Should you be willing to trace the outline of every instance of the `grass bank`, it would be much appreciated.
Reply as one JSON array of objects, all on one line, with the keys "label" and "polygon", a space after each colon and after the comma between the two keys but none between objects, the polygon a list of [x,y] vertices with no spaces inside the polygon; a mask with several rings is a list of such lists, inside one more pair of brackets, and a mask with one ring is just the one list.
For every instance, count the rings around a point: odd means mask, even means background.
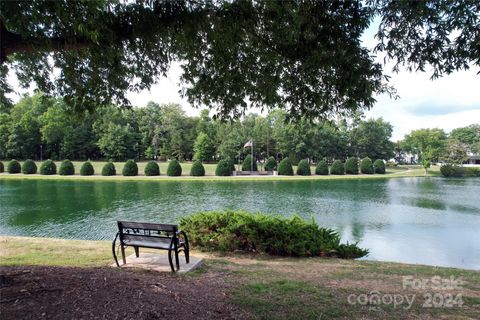
[{"label": "grass bank", "polygon": [[[205,266],[192,273],[184,275],[169,274],[179,282],[194,278],[201,280],[222,278],[230,284],[227,296],[230,301],[244,310],[249,317],[255,319],[431,319],[477,319],[480,312],[480,272],[457,269],[393,263],[319,258],[274,258],[269,256],[236,254],[223,256],[202,254],[205,260]],[[31,265],[105,267],[111,265],[110,241],[78,241],[53,239],[10,237],[0,237],[0,266],[20,266]],[[444,280],[461,278],[463,282],[460,288],[449,289],[439,288],[433,289],[431,284],[423,288],[402,285],[406,279],[430,280],[433,276]],[[440,299],[444,303],[459,295],[463,304],[449,307],[439,304]],[[373,299],[365,305],[363,297],[371,297],[378,294],[385,301],[377,305]],[[435,305],[428,304],[429,296],[436,296]],[[389,301],[390,297],[398,299],[396,305]],[[404,297],[409,298],[412,303],[408,304]]]},{"label": "grass bank", "polygon": [[[206,175],[203,177],[194,177],[190,176],[190,170],[193,163],[181,163],[182,169],[182,176],[178,177],[172,177],[166,176],[167,166],[168,164],[164,162],[159,162],[161,176],[146,176],[142,173],[147,162],[138,162],[139,172],[138,176],[123,177],[121,173],[125,162],[115,162],[117,176],[101,176],[101,170],[105,162],[99,161],[92,161],[95,171],[95,175],[89,176],[83,176],[79,175],[80,168],[83,162],[73,161],[77,174],[69,176],[51,175],[47,176],[38,174],[32,174],[26,175],[21,173],[17,174],[0,173],[0,179],[31,179],[54,180],[64,180],[109,181],[130,181],[134,180],[149,181],[188,181],[192,180],[211,181],[220,181],[230,180],[234,181],[243,180],[272,180],[276,181],[281,180],[328,180],[369,179],[377,179],[407,177],[426,177],[424,169],[419,166],[403,166],[387,168],[386,174],[382,174],[366,175],[362,174],[354,175],[330,175],[322,176],[318,175],[304,176],[239,176],[221,177],[215,176],[215,172],[216,164],[204,164]],[[431,167],[427,176],[440,176],[439,167]],[[312,174],[316,168],[312,165]],[[58,168],[61,162],[56,162]],[[38,168],[41,164],[37,162]],[[293,170],[296,171],[295,165]]]}]

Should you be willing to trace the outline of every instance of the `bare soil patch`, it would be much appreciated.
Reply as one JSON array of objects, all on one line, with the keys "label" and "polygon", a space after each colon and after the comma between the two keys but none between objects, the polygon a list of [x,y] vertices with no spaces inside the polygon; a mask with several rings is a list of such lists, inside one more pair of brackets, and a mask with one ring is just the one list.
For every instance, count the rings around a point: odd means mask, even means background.
[{"label": "bare soil patch", "polygon": [[247,315],[229,301],[230,286],[223,273],[208,271],[200,277],[184,276],[154,272],[144,272],[107,268],[85,268],[28,266],[26,267],[0,267],[0,318],[4,320],[13,319],[162,319],[170,318],[181,319],[234,319],[245,318]]}]

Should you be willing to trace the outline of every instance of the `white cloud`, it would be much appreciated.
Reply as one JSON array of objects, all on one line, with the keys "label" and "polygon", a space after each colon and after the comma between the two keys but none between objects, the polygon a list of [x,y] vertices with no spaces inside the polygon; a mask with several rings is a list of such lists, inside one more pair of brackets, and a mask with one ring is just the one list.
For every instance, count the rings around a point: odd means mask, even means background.
[{"label": "white cloud", "polygon": [[413,129],[438,127],[449,131],[457,127],[466,126],[473,123],[480,123],[480,76],[473,70],[460,71],[436,80],[429,80],[429,73],[412,73],[405,71],[395,74],[391,74],[391,83],[398,91],[400,98],[396,100],[383,96],[378,97],[377,103],[371,110],[366,112],[366,117],[382,117],[394,126],[393,140],[399,140]]},{"label": "white cloud", "polygon": [[[399,140],[412,130],[422,128],[444,128],[447,132],[457,127],[466,126],[473,123],[480,123],[480,75],[477,76],[478,66],[467,71],[459,71],[434,80],[430,80],[431,70],[424,72],[412,72],[402,69],[397,73],[392,72],[393,63],[388,63],[384,68],[384,72],[391,77],[390,82],[396,89],[400,97],[398,100],[390,99],[387,95],[377,96],[377,102],[372,109],[365,113],[366,117],[382,117],[394,126],[392,140]],[[365,46],[371,49],[377,44],[374,35],[380,21],[377,19],[363,35],[362,40]],[[376,60],[383,63],[383,56],[379,55]]]}]

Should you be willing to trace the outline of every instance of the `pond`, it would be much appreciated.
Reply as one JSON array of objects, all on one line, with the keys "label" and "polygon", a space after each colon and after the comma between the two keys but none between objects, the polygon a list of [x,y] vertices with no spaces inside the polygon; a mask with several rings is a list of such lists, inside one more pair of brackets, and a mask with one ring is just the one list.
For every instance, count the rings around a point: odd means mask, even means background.
[{"label": "pond", "polygon": [[115,234],[116,220],[153,221],[171,223],[178,222],[181,217],[197,211],[228,208],[242,208],[247,210],[290,215],[296,213],[308,219],[312,216],[322,226],[332,227],[340,233],[344,241],[358,241],[361,246],[369,248],[371,252],[367,259],[476,269],[480,269],[480,179],[408,178],[388,179],[269,181],[92,181],[46,180],[0,180],[0,234],[78,239],[112,239]]}]

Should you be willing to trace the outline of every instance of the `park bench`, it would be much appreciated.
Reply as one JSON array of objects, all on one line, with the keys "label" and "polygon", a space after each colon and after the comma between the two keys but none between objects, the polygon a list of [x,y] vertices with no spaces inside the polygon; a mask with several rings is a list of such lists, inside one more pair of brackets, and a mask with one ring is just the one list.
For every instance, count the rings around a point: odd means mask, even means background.
[{"label": "park bench", "polygon": [[[123,264],[126,264],[125,248],[129,246],[134,248],[136,257],[139,258],[139,248],[150,248],[164,250],[168,250],[168,257],[172,273],[180,269],[179,258],[179,252],[183,251],[185,255],[186,263],[189,263],[189,245],[187,235],[182,231],[178,229],[178,225],[122,221],[117,221],[118,231],[112,243],[112,249],[114,258],[117,266],[120,267],[117,257],[116,248],[116,242],[119,241],[119,246],[121,250]],[[175,255],[175,262],[176,270],[174,267],[172,255]]]}]

